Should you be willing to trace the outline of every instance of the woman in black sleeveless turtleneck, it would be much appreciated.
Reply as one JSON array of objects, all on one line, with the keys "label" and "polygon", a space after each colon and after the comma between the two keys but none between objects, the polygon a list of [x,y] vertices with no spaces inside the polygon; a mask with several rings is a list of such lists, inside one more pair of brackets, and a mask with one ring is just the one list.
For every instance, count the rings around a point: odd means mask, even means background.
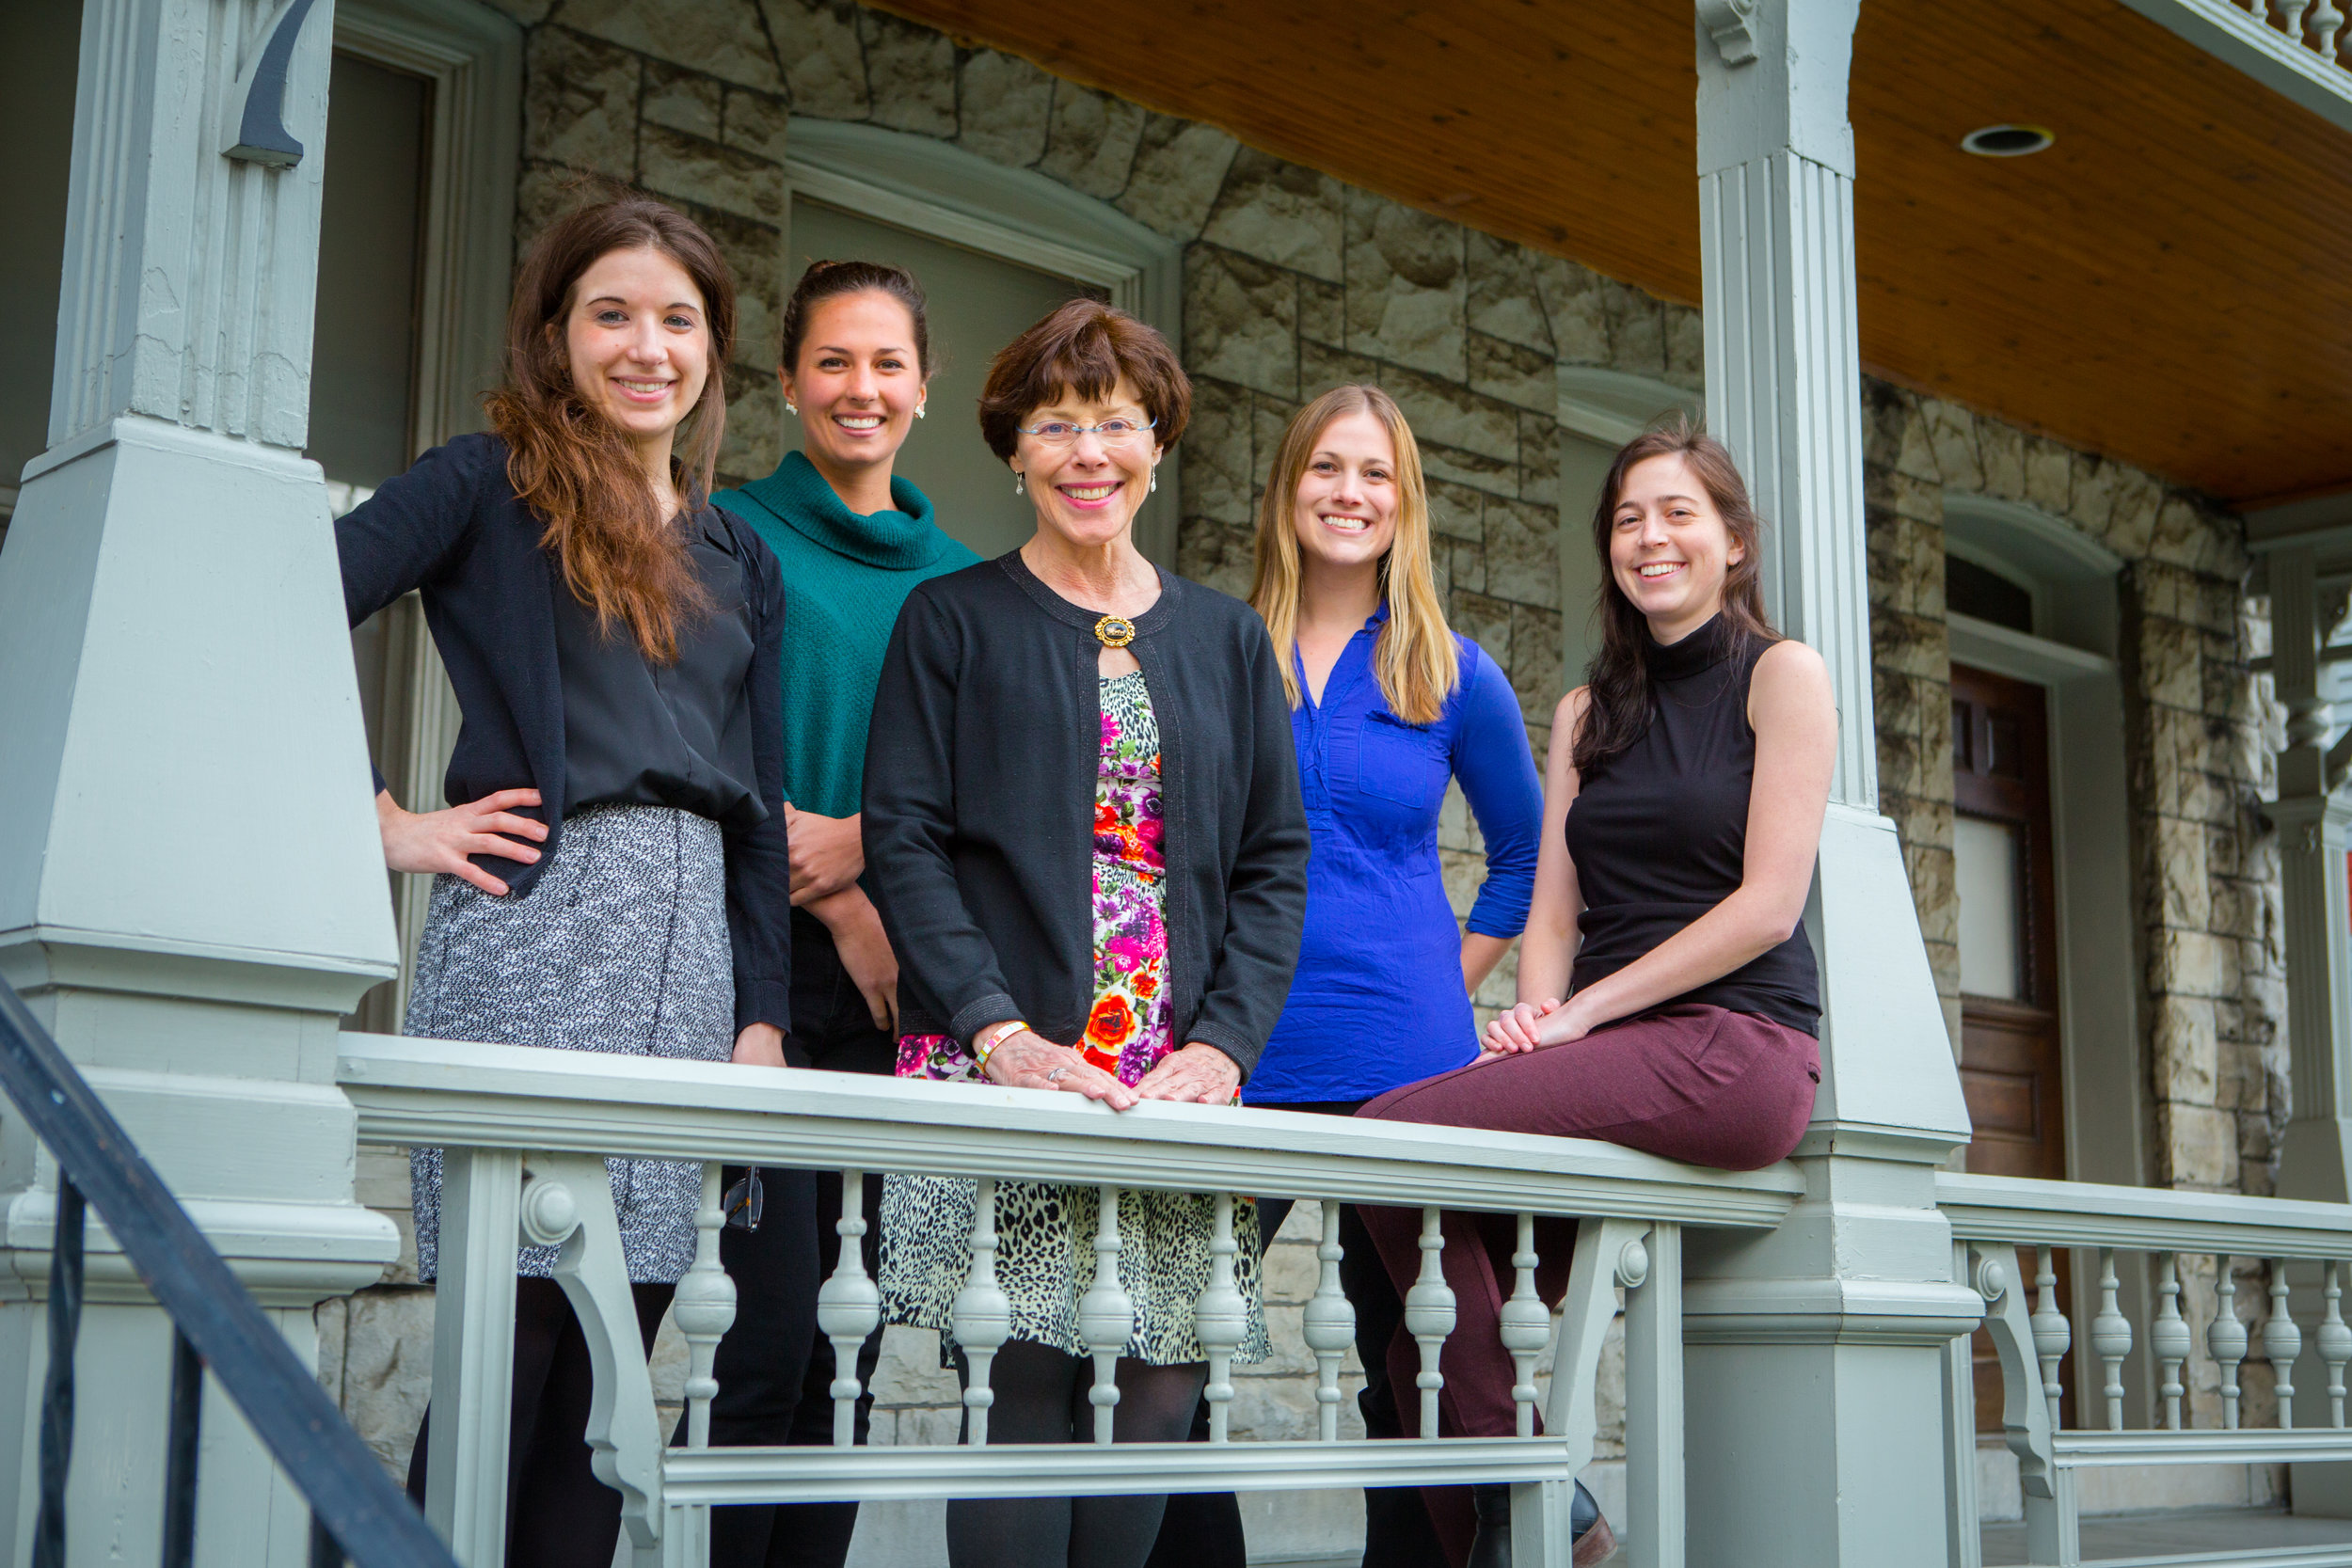
[{"label": "woman in black sleeveless turtleneck", "polygon": [[[1558,705],[1549,757],[1544,840],[1518,975],[1518,1006],[1490,1024],[1478,1063],[1379,1097],[1359,1114],[1395,1120],[1596,1138],[1719,1169],[1756,1169],[1791,1153],[1809,1121],[1819,1077],[1819,991],[1814,957],[1801,926],[1833,772],[1836,719],[1825,666],[1814,650],[1773,633],[1761,609],[1759,524],[1729,452],[1711,436],[1677,427],[1645,434],[1617,454],[1595,518],[1605,642],[1587,681]],[[1442,1262],[1459,1314],[1442,1354],[1441,1424],[1450,1434],[1507,1435],[1515,1431],[1514,1369],[1497,1332],[1512,1247],[1509,1227],[1448,1213]],[[1421,1269],[1417,1212],[1364,1210],[1365,1220],[1401,1291]],[[1508,1487],[1478,1488],[1470,1568],[1509,1564]],[[1580,1487],[1576,1563],[1597,1561],[1612,1546],[1610,1531]],[[1391,1351],[1391,1375],[1407,1387],[1418,1370],[1418,1348],[1402,1333]],[[1433,1502],[1433,1517],[1460,1551],[1469,1522]]]}]

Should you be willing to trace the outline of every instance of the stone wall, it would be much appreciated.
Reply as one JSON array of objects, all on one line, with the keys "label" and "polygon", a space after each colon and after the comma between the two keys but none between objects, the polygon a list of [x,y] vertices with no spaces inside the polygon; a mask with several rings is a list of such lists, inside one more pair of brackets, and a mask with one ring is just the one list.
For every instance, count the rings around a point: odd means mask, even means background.
[{"label": "stone wall", "polygon": [[[1672,389],[1702,385],[1697,312],[1237,144],[1230,135],[1054,78],[1032,65],[867,8],[803,0],[497,0],[529,29],[518,241],[603,180],[645,189],[687,210],[719,238],[742,285],[724,471],[738,480],[768,471],[785,441],[771,367],[785,282],[786,141],[790,115],[852,119],[943,140],[1103,200],[1184,245],[1184,356],[1199,396],[1184,447],[1179,569],[1231,593],[1247,589],[1254,508],[1284,420],[1298,404],[1343,378],[1386,386],[1413,420],[1433,484],[1438,581],[1453,619],[1509,673],[1540,757],[1562,685],[1558,383],[1562,366],[1607,368]],[[2133,470],[2059,447],[1930,398],[1870,383],[1866,388],[1877,709],[1884,808],[1898,822],[1948,1019],[1958,1014],[1942,497],[1954,489],[2021,499],[2074,523],[2126,561],[2124,636],[2149,1041],[2160,1181],[2264,1191],[2285,1100],[2275,858],[2256,810],[2265,773],[2265,714],[2245,667],[2266,633],[2237,594],[2244,563],[2233,520]],[[404,1262],[386,1285],[324,1309],[323,1374],[390,1464],[404,1464],[427,1371],[431,1298]],[[1241,1377],[1236,1433],[1294,1436],[1312,1431],[1311,1387],[1297,1354],[1297,1318],[1313,1273],[1297,1224],[1267,1260],[1279,1360]],[[924,1337],[893,1332],[879,1386],[878,1441],[940,1441],[954,1430],[954,1392]],[[1466,911],[1484,871],[1479,838],[1456,792],[1439,837],[1456,908]],[[365,1196],[406,1223],[405,1163],[377,1150],[362,1172]],[[1507,959],[1478,1000],[1508,1002],[1514,969]],[[660,1372],[673,1399],[680,1368],[669,1337]]]}]

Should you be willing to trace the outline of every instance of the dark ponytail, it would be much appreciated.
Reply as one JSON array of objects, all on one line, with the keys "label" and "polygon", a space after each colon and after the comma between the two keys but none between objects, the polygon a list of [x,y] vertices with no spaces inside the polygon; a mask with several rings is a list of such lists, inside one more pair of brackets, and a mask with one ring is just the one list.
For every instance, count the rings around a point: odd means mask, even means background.
[{"label": "dark ponytail", "polygon": [[1742,547],[1742,560],[1727,568],[1720,611],[1737,649],[1780,640],[1765,613],[1761,592],[1761,526],[1733,456],[1722,442],[1678,416],[1670,423],[1645,433],[1620,450],[1609,470],[1594,518],[1593,536],[1602,574],[1597,608],[1602,624],[1602,642],[1587,672],[1588,702],[1574,742],[1572,760],[1581,779],[1588,779],[1645,735],[1653,715],[1645,651],[1651,641],[1645,618],[1616,585],[1610,556],[1616,509],[1628,473],[1636,465],[1655,456],[1678,455],[1703,485],[1734,541]]},{"label": "dark ponytail", "polygon": [[794,289],[783,314],[779,365],[786,373],[798,374],[798,359],[812,308],[827,298],[871,291],[887,293],[905,307],[911,316],[918,372],[927,378],[931,370],[925,293],[911,273],[894,265],[870,261],[820,260],[811,263]]}]

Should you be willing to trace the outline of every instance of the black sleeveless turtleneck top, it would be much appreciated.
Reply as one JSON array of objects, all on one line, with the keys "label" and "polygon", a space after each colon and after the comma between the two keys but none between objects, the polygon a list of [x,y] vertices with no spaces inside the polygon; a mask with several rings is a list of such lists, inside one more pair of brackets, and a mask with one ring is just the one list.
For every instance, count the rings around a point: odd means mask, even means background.
[{"label": "black sleeveless turtleneck top", "polygon": [[[1741,884],[1756,749],[1746,704],[1754,669],[1770,643],[1752,639],[1741,648],[1721,614],[1678,642],[1645,645],[1654,714],[1644,737],[1583,779],[1566,817],[1565,835],[1584,906],[1570,984],[1580,990],[1641,958],[1713,908]],[[1815,958],[1802,926],[1791,936],[1741,968],[1661,1005],[1705,1004],[1760,1016],[1809,1035],[1818,1034],[1820,1001]]]}]

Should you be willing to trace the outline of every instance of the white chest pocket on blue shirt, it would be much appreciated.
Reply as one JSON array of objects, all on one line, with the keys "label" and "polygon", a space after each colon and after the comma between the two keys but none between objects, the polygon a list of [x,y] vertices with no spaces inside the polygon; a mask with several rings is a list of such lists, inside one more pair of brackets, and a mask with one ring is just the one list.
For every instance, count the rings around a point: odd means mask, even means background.
[{"label": "white chest pocket on blue shirt", "polygon": [[1366,714],[1359,734],[1357,786],[1365,793],[1423,813],[1436,810],[1451,775],[1451,761],[1437,734],[1411,726],[1385,711],[1375,710]]}]

